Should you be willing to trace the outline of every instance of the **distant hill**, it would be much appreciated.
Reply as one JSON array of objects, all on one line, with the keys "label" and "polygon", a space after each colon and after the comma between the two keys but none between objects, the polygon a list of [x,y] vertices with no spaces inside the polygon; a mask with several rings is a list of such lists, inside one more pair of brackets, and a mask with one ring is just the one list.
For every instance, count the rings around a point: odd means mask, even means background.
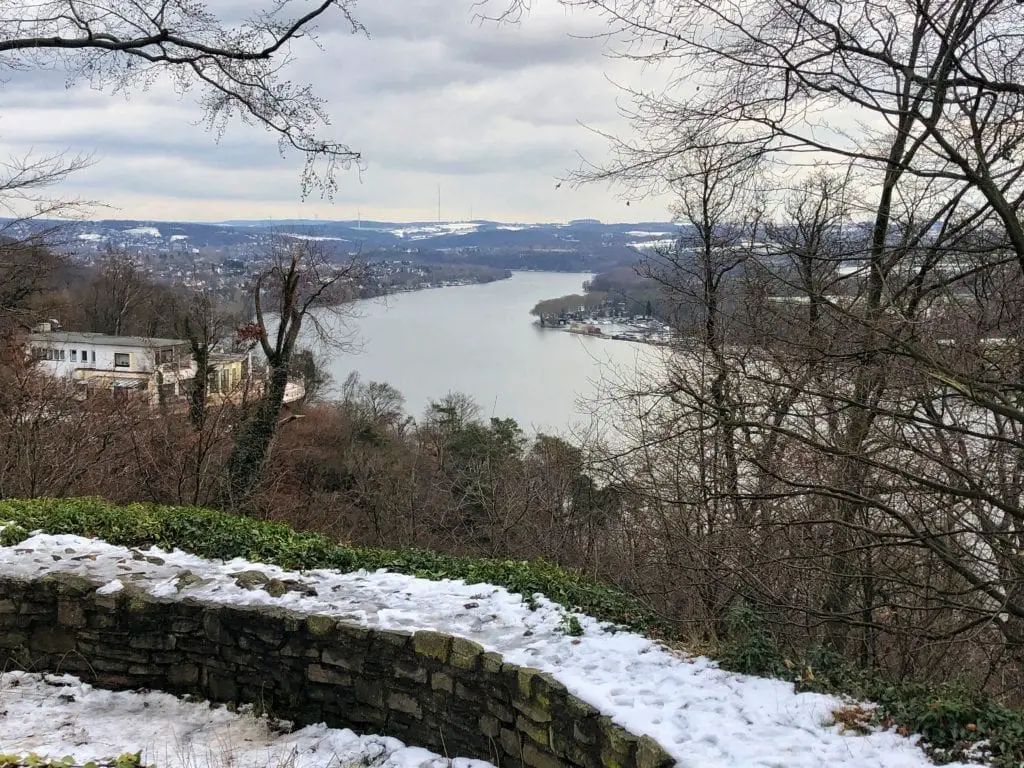
[{"label": "distant hill", "polygon": [[59,248],[81,254],[101,252],[109,247],[132,248],[149,252],[196,252],[211,249],[233,258],[245,258],[265,249],[276,236],[314,240],[339,253],[360,253],[369,258],[400,258],[434,263],[443,262],[477,263],[506,268],[599,270],[634,262],[645,249],[674,240],[678,228],[667,222],[605,223],[590,218],[564,223],[505,223],[485,220],[442,222],[331,221],[300,219],[268,220],[235,220],[215,223],[109,220],[90,221],[34,221],[15,224],[11,231],[30,232],[53,228]]}]

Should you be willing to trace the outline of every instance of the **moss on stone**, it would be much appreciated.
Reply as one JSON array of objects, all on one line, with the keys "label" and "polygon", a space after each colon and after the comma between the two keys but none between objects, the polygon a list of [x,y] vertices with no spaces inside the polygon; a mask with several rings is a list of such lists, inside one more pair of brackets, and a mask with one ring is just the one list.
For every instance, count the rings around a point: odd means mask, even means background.
[{"label": "moss on stone", "polygon": [[312,635],[318,637],[326,635],[334,630],[337,622],[331,617],[322,615],[309,615],[305,620],[307,631]]},{"label": "moss on stone", "polygon": [[415,651],[419,654],[444,662],[448,660],[452,645],[452,637],[437,632],[425,631],[416,631],[413,637]]},{"label": "moss on stone", "polygon": [[644,735],[638,739],[636,753],[636,768],[667,768],[676,762],[672,756],[666,751],[650,736]]},{"label": "moss on stone", "polygon": [[449,662],[453,666],[459,669],[470,670],[475,669],[478,660],[484,652],[483,647],[477,643],[467,639],[455,636],[452,640]]}]

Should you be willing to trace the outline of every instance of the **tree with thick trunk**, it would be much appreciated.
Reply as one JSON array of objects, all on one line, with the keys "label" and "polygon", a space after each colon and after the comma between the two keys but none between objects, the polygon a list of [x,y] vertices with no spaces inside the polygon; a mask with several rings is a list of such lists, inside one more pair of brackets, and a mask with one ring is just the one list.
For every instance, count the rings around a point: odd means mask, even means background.
[{"label": "tree with thick trunk", "polygon": [[245,422],[240,425],[228,466],[227,504],[235,506],[243,505],[260,483],[277,430],[288,383],[293,373],[293,360],[303,326],[308,323],[317,339],[339,347],[343,342],[343,307],[354,297],[356,280],[363,274],[363,264],[354,260],[341,264],[333,263],[310,240],[281,246],[274,255],[273,264],[256,278],[252,294],[255,319],[239,334],[256,342],[266,361],[266,377],[263,391]]}]

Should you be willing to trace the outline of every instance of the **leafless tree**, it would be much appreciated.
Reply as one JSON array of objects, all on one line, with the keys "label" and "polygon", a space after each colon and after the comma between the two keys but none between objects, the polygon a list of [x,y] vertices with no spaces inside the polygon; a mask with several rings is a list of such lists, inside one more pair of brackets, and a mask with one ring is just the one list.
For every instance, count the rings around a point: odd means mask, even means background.
[{"label": "leafless tree", "polygon": [[[106,0],[102,2],[80,2],[80,0],[44,0],[11,8],[0,18],[0,63],[8,71],[60,66],[68,73],[69,82],[87,82],[94,87],[118,93],[148,87],[157,77],[166,76],[181,95],[192,91],[203,109],[207,126],[219,136],[232,118],[263,126],[277,138],[282,151],[296,150],[307,159],[302,178],[303,192],[318,190],[329,195],[335,189],[335,171],[359,160],[359,154],[344,144],[317,135],[329,121],[323,102],[307,85],[295,83],[282,73],[291,56],[293,43],[314,35],[316,25],[337,20],[355,34],[364,31],[352,13],[353,0],[320,0],[320,3],[283,0],[265,8],[253,8],[244,18],[220,20],[206,3],[191,0]],[[32,189],[35,180],[58,177],[74,169],[77,161],[65,162],[60,158],[31,161],[26,169],[29,182],[22,189]],[[32,161],[45,167],[33,170]]]},{"label": "leafless tree", "polygon": [[[629,88],[626,113],[636,131],[629,136],[611,136],[611,158],[580,169],[577,181],[618,179],[634,192],[673,191],[702,178],[701,158],[713,151],[763,163],[773,174],[763,201],[766,249],[745,263],[746,318],[755,332],[733,350],[748,357],[730,362],[739,401],[760,407],[731,411],[743,501],[768,512],[774,537],[762,538],[789,568],[805,567],[805,579],[768,589],[777,605],[800,611],[812,637],[824,625],[826,641],[850,653],[852,637],[863,660],[887,651],[869,637],[911,637],[920,649],[970,636],[977,644],[997,636],[1019,657],[1023,651],[1022,569],[1017,556],[1024,529],[1021,483],[1024,415],[1018,343],[1020,302],[1012,296],[1024,279],[1024,164],[1021,160],[1024,42],[1019,33],[1024,7],[1013,0],[873,3],[862,0],[770,0],[754,3],[701,0],[563,0],[605,16],[614,53],[669,74],[664,88]],[[716,451],[729,442],[718,433]]]},{"label": "leafless tree", "polygon": [[362,262],[355,259],[341,263],[334,262],[312,241],[281,243],[271,256],[270,265],[257,276],[252,290],[254,321],[240,331],[240,336],[255,342],[265,359],[267,369],[265,387],[246,423],[240,427],[229,464],[229,504],[239,504],[247,500],[259,482],[277,429],[289,379],[293,374],[293,359],[303,328],[319,342],[338,349],[343,346],[348,332],[344,325],[345,307],[356,295],[355,287],[364,270]]}]

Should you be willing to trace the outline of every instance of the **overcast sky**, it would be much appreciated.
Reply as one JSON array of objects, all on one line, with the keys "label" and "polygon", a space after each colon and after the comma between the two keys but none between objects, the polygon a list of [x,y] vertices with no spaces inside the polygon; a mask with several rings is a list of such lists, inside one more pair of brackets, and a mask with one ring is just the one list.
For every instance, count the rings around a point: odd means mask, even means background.
[{"label": "overcast sky", "polygon": [[327,102],[333,124],[326,130],[364,155],[365,170],[343,174],[334,202],[300,201],[300,156],[280,158],[274,138],[262,130],[233,123],[219,144],[197,122],[201,110],[160,83],[128,99],[78,86],[67,89],[62,71],[12,73],[3,87],[4,107],[0,115],[0,138],[5,154],[59,150],[94,153],[96,162],[64,185],[61,191],[114,206],[100,215],[111,218],[214,221],[235,218],[317,217],[331,219],[433,220],[436,216],[439,184],[443,219],[482,218],[507,221],[561,221],[589,216],[607,221],[667,220],[666,200],[626,203],[605,186],[555,189],[558,178],[579,164],[580,156],[599,161],[608,153],[605,141],[580,124],[616,133],[629,130],[617,115],[615,82],[629,81],[639,75],[605,56],[605,41],[586,37],[603,29],[599,20],[582,12],[569,13],[552,0],[534,0],[532,13],[517,25],[481,25],[474,21],[471,0],[375,0],[357,6],[357,17],[366,25],[369,39],[326,28],[321,31],[322,52],[308,46],[299,47],[290,78],[311,82]]}]

